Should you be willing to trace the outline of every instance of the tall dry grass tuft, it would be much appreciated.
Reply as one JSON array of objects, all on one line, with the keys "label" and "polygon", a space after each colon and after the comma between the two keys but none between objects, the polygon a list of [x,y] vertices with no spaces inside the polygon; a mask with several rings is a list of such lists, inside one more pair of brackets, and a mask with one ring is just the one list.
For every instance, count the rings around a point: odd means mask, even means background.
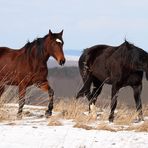
[{"label": "tall dry grass tuft", "polygon": [[105,124],[101,124],[97,126],[96,129],[97,130],[104,130],[113,132],[117,132],[117,128],[116,130],[115,128],[110,126],[111,125]]},{"label": "tall dry grass tuft", "polygon": [[0,121],[6,120],[10,118],[9,112],[6,108],[5,106],[6,100],[5,96],[1,96],[3,97],[0,97]]},{"label": "tall dry grass tuft", "polygon": [[87,105],[84,101],[80,100],[76,100],[75,98],[72,98],[68,99],[62,99],[58,102],[56,103],[54,107],[54,111],[59,112],[61,113],[57,115],[64,119],[72,119],[76,122],[83,123],[87,123],[95,120],[91,114],[89,115],[85,114],[85,112],[88,112],[88,103]]},{"label": "tall dry grass tuft", "polygon": [[135,110],[136,109],[131,109],[123,105],[118,109],[118,111],[115,117],[115,122],[114,120],[115,124],[120,125],[128,125],[132,124],[135,119],[137,118],[138,114]]},{"label": "tall dry grass tuft", "polygon": [[3,97],[0,97],[0,121],[4,120],[5,118],[5,114],[4,105],[4,101]]},{"label": "tall dry grass tuft", "polygon": [[87,130],[93,130],[96,129],[92,126],[87,125],[82,123],[77,123],[72,127],[77,128],[81,128]]},{"label": "tall dry grass tuft", "polygon": [[51,117],[48,122],[48,126],[62,126],[63,125],[62,122],[60,122],[58,118],[52,117]]},{"label": "tall dry grass tuft", "polygon": [[12,120],[16,118],[16,115],[14,118],[14,111],[15,113],[14,109],[13,109],[6,104],[14,102],[12,103],[14,103],[18,102],[18,98],[15,94],[14,96],[13,90],[14,88],[10,86],[8,86],[5,91],[0,98],[0,123],[1,121],[5,121],[8,120],[6,121]]},{"label": "tall dry grass tuft", "polygon": [[142,132],[148,132],[148,121],[145,121],[145,122],[139,125],[132,125],[126,128],[125,130],[129,131]]}]

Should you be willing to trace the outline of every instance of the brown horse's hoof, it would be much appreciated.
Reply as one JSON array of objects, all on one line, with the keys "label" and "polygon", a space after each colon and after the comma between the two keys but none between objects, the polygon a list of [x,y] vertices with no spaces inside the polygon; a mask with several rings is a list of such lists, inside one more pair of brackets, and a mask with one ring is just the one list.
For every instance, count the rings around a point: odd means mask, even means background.
[{"label": "brown horse's hoof", "polygon": [[52,115],[52,112],[47,110],[45,113],[45,117],[48,118]]},{"label": "brown horse's hoof", "polygon": [[114,117],[109,117],[109,119],[108,119],[110,123],[113,123],[114,119]]},{"label": "brown horse's hoof", "polygon": [[22,119],[22,114],[18,113],[17,115],[17,119],[20,120]]}]

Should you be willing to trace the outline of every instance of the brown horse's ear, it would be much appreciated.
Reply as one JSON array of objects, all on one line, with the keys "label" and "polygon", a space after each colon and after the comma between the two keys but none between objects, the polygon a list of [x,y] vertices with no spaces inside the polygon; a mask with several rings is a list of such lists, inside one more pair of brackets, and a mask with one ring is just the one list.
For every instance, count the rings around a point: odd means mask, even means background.
[{"label": "brown horse's ear", "polygon": [[63,29],[60,33],[61,37],[63,34]]},{"label": "brown horse's ear", "polygon": [[49,35],[52,36],[53,34],[51,30],[49,28]]}]

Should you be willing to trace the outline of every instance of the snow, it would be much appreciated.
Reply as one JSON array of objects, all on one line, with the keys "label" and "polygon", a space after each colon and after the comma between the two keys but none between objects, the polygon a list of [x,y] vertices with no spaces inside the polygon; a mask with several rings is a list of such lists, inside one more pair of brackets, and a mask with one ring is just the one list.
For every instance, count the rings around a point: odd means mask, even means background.
[{"label": "snow", "polygon": [[31,116],[26,116],[21,120],[16,120],[1,122],[0,125],[0,148],[10,148],[8,147],[15,148],[97,148],[101,147],[106,148],[147,148],[148,146],[148,134],[147,132],[143,132],[125,131],[114,132],[99,130],[87,130],[79,128],[74,128],[73,126],[74,124],[72,120],[63,120],[63,125],[61,126],[48,126],[49,120],[41,116],[44,112],[44,108],[42,107],[25,106],[25,111],[29,111],[32,113]]},{"label": "snow", "polygon": [[79,57],[78,56],[66,55],[65,56],[67,61],[78,61],[79,59]]}]

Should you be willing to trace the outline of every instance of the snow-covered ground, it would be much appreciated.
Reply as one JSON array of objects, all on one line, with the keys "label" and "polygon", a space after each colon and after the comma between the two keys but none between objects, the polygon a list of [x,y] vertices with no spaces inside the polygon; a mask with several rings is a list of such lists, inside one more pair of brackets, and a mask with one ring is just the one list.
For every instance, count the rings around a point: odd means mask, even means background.
[{"label": "snow-covered ground", "polygon": [[[0,125],[0,148],[102,148],[100,147],[107,148],[147,148],[148,146],[148,134],[147,132],[143,132],[125,131],[114,132],[99,130],[87,130],[79,128],[75,128],[73,127],[74,123],[70,120],[63,120],[63,125],[61,126],[50,126],[48,125],[49,121],[49,119],[44,118],[43,113],[44,115],[44,107],[25,106],[24,112],[25,110],[26,114],[28,111],[28,116],[24,116],[22,120],[16,120],[1,122]],[[16,108],[14,105],[14,109]]]}]

